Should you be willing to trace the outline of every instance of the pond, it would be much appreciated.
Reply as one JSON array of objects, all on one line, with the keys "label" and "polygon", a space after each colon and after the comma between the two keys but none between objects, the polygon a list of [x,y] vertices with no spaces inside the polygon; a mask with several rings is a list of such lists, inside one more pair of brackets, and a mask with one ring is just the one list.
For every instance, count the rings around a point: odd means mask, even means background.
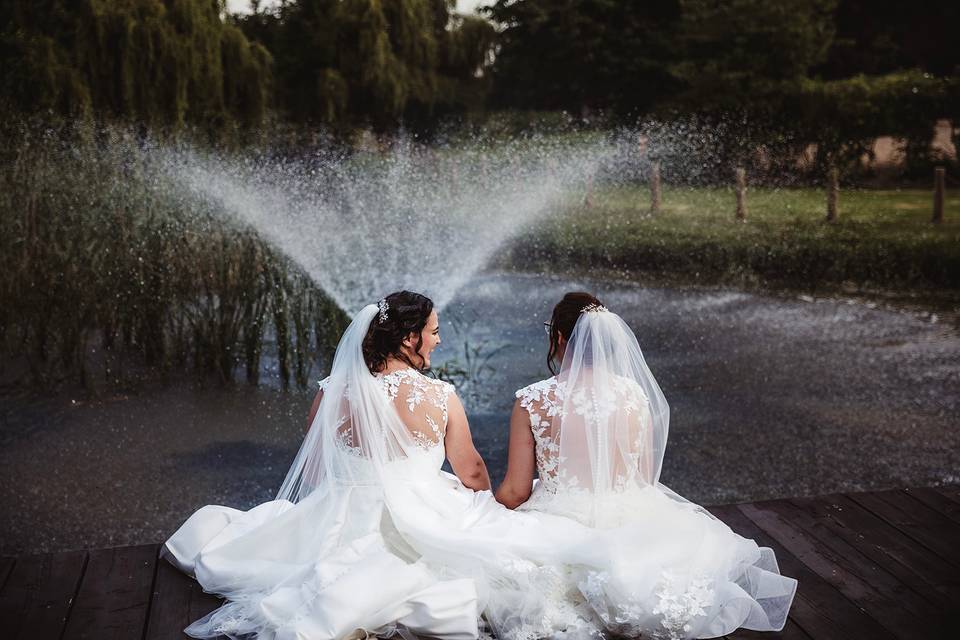
[{"label": "pond", "polygon": [[[704,504],[960,481],[960,435],[956,418],[960,396],[960,335],[932,313],[880,307],[864,301],[758,294],[720,288],[661,288],[634,282],[490,272],[475,276],[442,311],[442,339],[434,362],[453,359],[468,369],[465,349],[480,358],[462,389],[477,446],[486,459],[495,485],[504,476],[508,418],[516,389],[546,376],[544,322],[564,291],[590,290],[634,328],[647,361],[671,405],[671,429],[661,481],[683,495]],[[4,396],[0,480],[0,554],[157,542],[166,538],[193,510],[208,502],[246,508],[273,496],[302,437],[314,392],[284,392],[272,387],[199,388],[185,381],[87,402],[68,397]]]}]

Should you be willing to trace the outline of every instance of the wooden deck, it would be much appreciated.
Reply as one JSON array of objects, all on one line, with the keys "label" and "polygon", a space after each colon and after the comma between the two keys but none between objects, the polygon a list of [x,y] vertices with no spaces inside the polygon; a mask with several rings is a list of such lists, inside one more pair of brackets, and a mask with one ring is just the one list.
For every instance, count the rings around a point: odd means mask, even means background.
[{"label": "wooden deck", "polygon": [[[731,638],[848,639],[879,640],[893,638],[959,638],[960,633],[948,633],[947,612],[960,612],[960,487],[940,487],[801,498],[711,507],[713,512],[741,534],[775,550],[782,573],[799,579],[799,587],[786,628],[779,634],[735,633]],[[159,544],[0,559],[0,639],[162,640],[184,638],[181,629],[219,605],[216,598],[202,592],[198,585],[158,558]]]}]

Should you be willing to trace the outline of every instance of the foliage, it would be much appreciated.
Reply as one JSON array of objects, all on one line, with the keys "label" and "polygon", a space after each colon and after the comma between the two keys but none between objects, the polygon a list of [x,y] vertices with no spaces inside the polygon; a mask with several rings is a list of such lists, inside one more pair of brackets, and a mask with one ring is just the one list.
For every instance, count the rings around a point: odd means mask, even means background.
[{"label": "foliage", "polygon": [[220,3],[209,0],[2,0],[0,10],[8,19],[1,35],[0,92],[11,106],[26,113],[50,112],[70,117],[95,117],[100,120],[120,119],[156,129],[179,128],[188,123],[215,130],[229,123],[248,126],[262,122],[268,105],[270,55],[262,46],[250,43],[235,26],[222,22]]},{"label": "foliage", "polygon": [[415,126],[444,112],[465,110],[482,102],[486,82],[482,76],[494,34],[492,25],[479,18],[452,14],[453,2],[444,0],[301,0],[283,3],[274,10],[259,9],[250,15],[235,18],[248,36],[264,43],[274,56],[278,109],[293,121],[341,126],[370,124],[380,129],[402,121]]},{"label": "foliage", "polygon": [[824,60],[833,38],[832,12],[837,0],[782,0],[775,2],[760,0],[735,0],[719,3],[712,0],[681,0],[680,55],[672,66],[672,71],[684,87],[672,101],[693,109],[753,111],[757,105],[778,107],[771,97],[781,94],[799,80],[805,78],[810,68]]},{"label": "foliage", "polygon": [[[904,138],[910,175],[927,174],[932,161],[928,149],[934,124],[942,117],[960,121],[960,98],[956,76],[960,59],[948,25],[956,23],[958,4],[936,0],[922,9],[900,3],[867,3],[860,0],[731,0],[661,0],[627,3],[610,0],[500,0],[486,13],[502,27],[493,71],[495,105],[507,109],[563,109],[578,115],[602,108],[633,124],[636,115],[663,121],[694,119],[734,154],[728,160],[771,146],[790,149],[794,159],[811,143],[818,148],[813,170],[821,176],[829,164],[852,170],[876,137],[890,135]],[[872,57],[858,53],[862,48],[872,52]]]},{"label": "foliage", "polygon": [[677,0],[655,0],[639,3],[613,0],[527,0],[517,2],[501,0],[485,11],[502,29],[497,40],[497,53],[493,71],[496,105],[527,109],[582,111],[606,109],[625,114],[648,110],[677,84],[664,65],[674,56],[674,39],[680,17],[680,8]]},{"label": "foliage", "polygon": [[960,49],[956,45],[956,26],[960,21],[960,5],[954,0],[926,0],[922,3],[908,3],[897,0],[839,0],[834,14],[835,36],[826,60],[813,70],[813,75],[833,80],[861,75],[880,76],[901,70],[918,68],[937,76],[956,74],[960,65]]},{"label": "foliage", "polygon": [[826,197],[824,189],[796,188],[785,189],[751,188],[747,194],[747,221],[734,221],[735,196],[731,188],[665,188],[661,215],[648,216],[650,198],[648,189],[629,186],[598,190],[591,210],[576,202],[557,214],[553,222],[519,241],[508,259],[519,268],[536,268],[548,264],[551,271],[580,265],[625,270],[636,277],[651,276],[687,282],[741,284],[759,283],[791,286],[816,291],[845,284],[865,288],[956,291],[960,283],[960,204],[949,202],[943,224],[930,224],[932,201],[929,191],[840,191],[840,215],[835,223],[824,222]]},{"label": "foliage", "polygon": [[192,369],[201,377],[231,382],[239,368],[251,384],[258,382],[264,350],[275,351],[281,384],[307,386],[312,364],[329,356],[345,321],[342,313],[309,278],[250,230],[228,223],[223,213],[200,203],[165,182],[153,163],[161,158],[141,152],[138,136],[128,129],[108,128],[65,139],[62,133],[8,121],[2,131],[11,144],[2,151],[0,177],[0,351],[4,378],[48,386],[74,379],[91,390],[135,381],[141,376]]},{"label": "foliage", "polygon": [[859,76],[831,81],[802,80],[784,101],[783,112],[793,119],[803,139],[819,142],[815,171],[822,176],[827,165],[838,165],[849,170],[856,167],[863,155],[871,156],[874,138],[883,135],[902,137],[906,142],[907,170],[914,174],[929,175],[931,164],[945,159],[931,157],[929,146],[937,117],[960,117],[960,82],[955,78],[936,77],[919,69],[878,76]]}]

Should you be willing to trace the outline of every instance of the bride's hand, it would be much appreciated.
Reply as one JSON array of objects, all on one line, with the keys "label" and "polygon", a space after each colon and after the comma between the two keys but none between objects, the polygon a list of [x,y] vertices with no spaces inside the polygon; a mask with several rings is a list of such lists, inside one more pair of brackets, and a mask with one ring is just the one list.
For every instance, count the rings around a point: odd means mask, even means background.
[{"label": "bride's hand", "polygon": [[448,403],[448,421],[444,441],[446,456],[455,474],[466,487],[475,490],[489,490],[491,486],[489,475],[483,459],[474,446],[466,414],[461,402],[455,393],[451,393]]}]

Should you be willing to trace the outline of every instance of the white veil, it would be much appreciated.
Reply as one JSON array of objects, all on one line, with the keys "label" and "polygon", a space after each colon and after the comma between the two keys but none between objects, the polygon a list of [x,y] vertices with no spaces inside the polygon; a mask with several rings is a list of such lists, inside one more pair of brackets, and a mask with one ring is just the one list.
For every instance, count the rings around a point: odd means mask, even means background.
[{"label": "white veil", "polygon": [[561,513],[576,514],[577,519],[592,526],[611,526],[629,516],[613,506],[619,493],[654,488],[675,501],[692,504],[659,483],[669,428],[669,405],[646,363],[634,333],[620,317],[600,305],[589,305],[581,313],[566,344],[560,371],[556,377],[556,386],[543,397],[544,405],[530,408],[539,433],[539,449],[545,461],[543,472],[551,477],[541,479],[564,488],[556,501],[545,495]]},{"label": "white veil", "polygon": [[629,484],[645,486],[656,485],[659,480],[669,427],[669,406],[644,359],[635,335],[620,317],[601,306],[593,306],[582,312],[567,343],[558,379],[565,391],[561,392],[562,410],[554,420],[554,430],[558,435],[559,470],[567,481],[573,481],[581,488],[598,494],[624,488]]},{"label": "white veil", "polygon": [[362,345],[370,325],[378,311],[377,305],[371,304],[363,308],[354,318],[342,337],[335,355],[330,376],[323,383],[323,397],[316,415],[277,495],[277,500],[299,503],[319,491],[325,496],[349,486],[381,484],[389,470],[390,463],[409,460],[421,452],[416,443],[437,439],[424,417],[413,413],[408,420],[404,420],[384,393],[380,382],[370,373],[363,355]]},{"label": "white veil", "polygon": [[[443,435],[435,429],[441,418],[423,412],[438,410],[430,401],[409,403],[411,389],[399,390],[393,401],[384,390],[385,381],[371,374],[363,357],[363,341],[372,322],[377,322],[378,306],[368,304],[355,317],[341,338],[317,413],[275,499],[258,506],[227,524],[219,538],[205,546],[196,560],[195,575],[205,591],[225,596],[229,602],[187,628],[194,637],[217,637],[228,628],[230,637],[269,633],[294,619],[327,626],[316,631],[316,637],[336,637],[373,618],[346,619],[355,612],[357,594],[369,611],[372,602],[384,604],[381,613],[404,597],[433,591],[462,628],[476,623],[481,610],[496,621],[518,616],[518,598],[528,591],[526,574],[520,587],[513,575],[516,566],[532,566],[529,561],[557,564],[577,538],[568,527],[539,526],[532,517],[505,510],[488,492],[475,493],[441,470]],[[201,522],[216,521],[222,507],[213,507],[215,513],[205,516],[203,508],[191,517]],[[383,620],[401,630],[409,619]],[[190,521],[181,529],[202,531],[206,526],[189,527]],[[195,545],[187,539],[181,546],[192,549]],[[576,533],[583,537],[589,532],[581,527]]]},{"label": "white veil", "polygon": [[[669,429],[669,405],[647,365],[633,331],[618,315],[595,303],[583,309],[566,344],[554,392],[541,397],[541,411],[532,416],[548,444],[538,443],[540,450],[551,458],[544,467],[558,491],[545,493],[545,506],[553,513],[569,514],[597,531],[590,545],[608,555],[596,565],[610,568],[608,573],[587,577],[579,586],[593,609],[617,634],[632,636],[652,626],[669,627],[674,621],[661,608],[665,598],[672,598],[668,607],[693,626],[672,630],[670,637],[718,637],[739,626],[760,630],[782,629],[796,588],[796,580],[780,576],[773,551],[729,532],[729,528],[705,509],[673,492],[659,481]],[[710,609],[705,613],[682,613],[688,602],[699,602]],[[636,597],[645,598],[632,614],[623,613],[637,603]],[[726,591],[707,597],[706,586]],[[704,517],[689,517],[692,511]]]}]

